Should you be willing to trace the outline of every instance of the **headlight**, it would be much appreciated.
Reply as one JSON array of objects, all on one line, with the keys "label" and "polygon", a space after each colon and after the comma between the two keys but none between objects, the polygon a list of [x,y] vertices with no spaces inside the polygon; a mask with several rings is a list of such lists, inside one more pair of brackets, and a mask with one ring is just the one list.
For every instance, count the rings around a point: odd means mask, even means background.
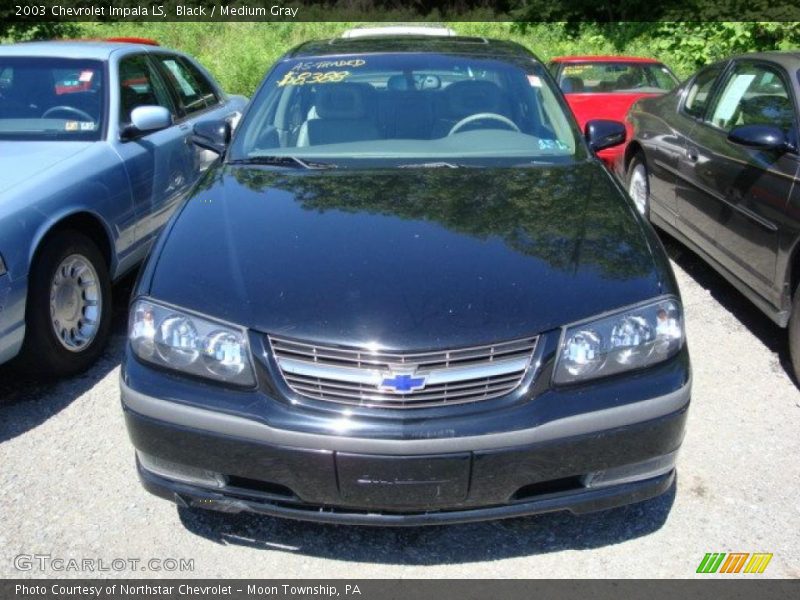
[{"label": "headlight", "polygon": [[243,386],[253,386],[255,382],[246,335],[243,329],[192,314],[167,306],[163,306],[147,300],[137,300],[131,308],[129,334],[132,351],[142,360],[164,367],[194,375]]},{"label": "headlight", "polygon": [[554,373],[554,382],[558,384],[571,383],[610,375],[655,364],[675,355],[683,345],[684,337],[682,310],[677,299],[667,298],[651,303],[630,307],[597,319],[567,326],[564,330]]},{"label": "headlight", "polygon": [[4,275],[7,271],[5,263],[2,256],[0,254],[0,276]]}]

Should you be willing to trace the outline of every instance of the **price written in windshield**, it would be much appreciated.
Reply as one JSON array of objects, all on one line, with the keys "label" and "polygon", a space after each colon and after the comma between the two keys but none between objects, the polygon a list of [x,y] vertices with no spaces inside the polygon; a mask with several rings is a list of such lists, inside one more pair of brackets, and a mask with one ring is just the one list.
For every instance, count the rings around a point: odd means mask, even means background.
[{"label": "price written in windshield", "polygon": [[278,87],[291,86],[300,86],[310,84],[339,83],[343,81],[350,75],[350,71],[338,71],[318,72],[307,71],[303,72],[287,72],[284,76],[277,84]]}]

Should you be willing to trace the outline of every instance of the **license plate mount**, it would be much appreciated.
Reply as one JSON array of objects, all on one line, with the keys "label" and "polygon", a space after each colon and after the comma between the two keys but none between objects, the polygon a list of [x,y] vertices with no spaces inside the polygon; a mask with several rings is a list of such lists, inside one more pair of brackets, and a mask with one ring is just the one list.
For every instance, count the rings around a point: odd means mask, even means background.
[{"label": "license plate mount", "polygon": [[471,453],[413,457],[371,456],[343,453],[337,453],[336,458],[340,493],[344,502],[348,504],[381,508],[401,508],[422,510],[457,504],[464,501],[468,495]]}]

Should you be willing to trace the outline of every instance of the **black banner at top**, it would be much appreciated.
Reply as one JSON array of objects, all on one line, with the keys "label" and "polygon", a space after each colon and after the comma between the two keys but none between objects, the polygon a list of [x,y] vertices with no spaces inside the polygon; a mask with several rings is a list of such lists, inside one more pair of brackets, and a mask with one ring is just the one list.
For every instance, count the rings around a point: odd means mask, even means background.
[{"label": "black banner at top", "polygon": [[407,22],[443,20],[460,21],[598,22],[715,21],[768,21],[797,22],[800,28],[800,3],[796,0],[479,0],[302,0],[278,0],[0,0],[0,22],[109,21],[250,21],[273,22],[312,21],[360,21]]}]

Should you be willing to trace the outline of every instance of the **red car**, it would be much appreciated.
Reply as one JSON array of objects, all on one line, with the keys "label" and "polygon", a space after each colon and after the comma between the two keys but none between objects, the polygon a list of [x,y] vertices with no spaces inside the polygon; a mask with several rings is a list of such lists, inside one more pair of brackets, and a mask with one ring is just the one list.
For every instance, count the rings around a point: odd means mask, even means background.
[{"label": "red car", "polygon": [[[659,61],[647,58],[614,56],[570,56],[554,58],[548,66],[563,92],[582,130],[587,121],[594,119],[607,119],[625,122],[626,114],[633,103],[641,98],[666,93],[678,85],[678,80],[669,68]],[[618,155],[624,154],[625,144],[598,152],[598,156],[611,168]],[[627,123],[629,140],[631,134],[630,127]]]}]

